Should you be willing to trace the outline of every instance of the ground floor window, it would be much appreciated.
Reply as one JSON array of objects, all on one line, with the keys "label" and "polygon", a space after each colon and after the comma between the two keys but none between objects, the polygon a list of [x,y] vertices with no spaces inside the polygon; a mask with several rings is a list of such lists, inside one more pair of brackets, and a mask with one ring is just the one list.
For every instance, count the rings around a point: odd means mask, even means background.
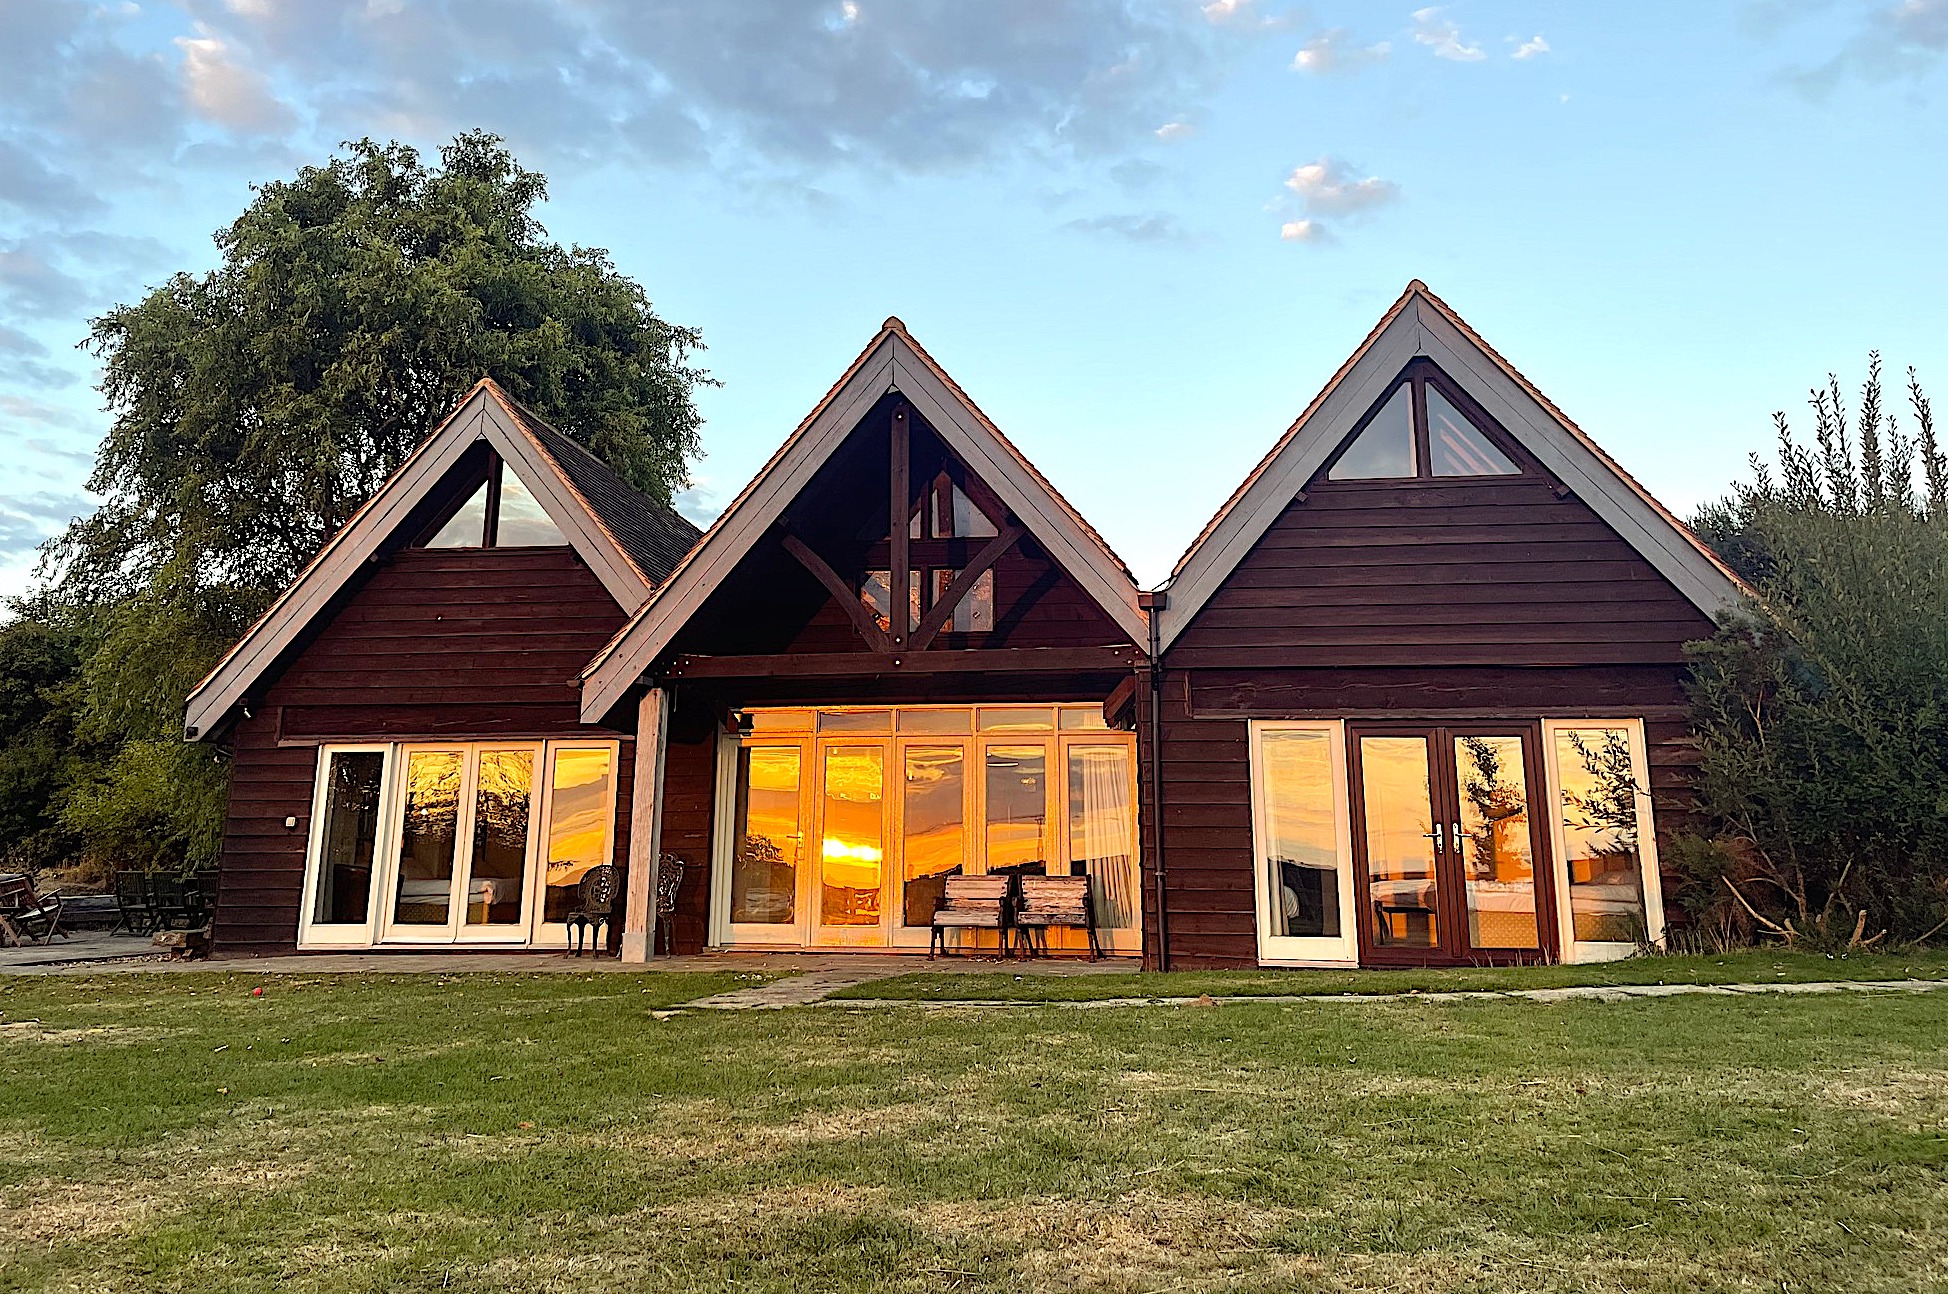
[{"label": "ground floor window", "polygon": [[924,947],[947,876],[1004,872],[1091,876],[1095,913],[1105,947],[1138,952],[1141,938],[1134,795],[1135,739],[1104,724],[1100,704],[750,710],[738,715],[738,735],[726,738],[720,763],[719,834],[712,901],[712,939],[718,944],[805,947]]},{"label": "ground floor window", "polygon": [[1259,957],[1268,963],[1415,964],[1553,956],[1576,961],[1621,956],[1663,933],[1642,725],[1634,720],[1455,722],[1258,721],[1251,726],[1252,793]]},{"label": "ground floor window", "polygon": [[464,943],[564,946],[565,918],[586,872],[613,858],[618,744],[613,742],[507,741],[503,742],[330,745],[321,748],[298,939],[304,947]]}]

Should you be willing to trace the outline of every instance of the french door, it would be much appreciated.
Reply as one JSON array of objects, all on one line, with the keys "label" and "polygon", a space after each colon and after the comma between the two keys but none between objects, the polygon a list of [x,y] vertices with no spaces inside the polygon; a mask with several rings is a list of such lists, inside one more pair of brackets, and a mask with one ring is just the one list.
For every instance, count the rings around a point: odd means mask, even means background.
[{"label": "french door", "polygon": [[534,897],[529,865],[537,823],[536,780],[543,752],[540,743],[510,743],[504,746],[405,746],[401,752],[403,764],[389,890],[382,899],[380,936],[383,941],[521,943],[527,940]]},{"label": "french door", "polygon": [[1543,786],[1538,735],[1531,724],[1426,725],[1373,724],[1353,727],[1350,745],[1355,874],[1361,961],[1376,964],[1433,964],[1527,960],[1555,953],[1556,935],[1551,869],[1537,864],[1544,855],[1537,793]]}]

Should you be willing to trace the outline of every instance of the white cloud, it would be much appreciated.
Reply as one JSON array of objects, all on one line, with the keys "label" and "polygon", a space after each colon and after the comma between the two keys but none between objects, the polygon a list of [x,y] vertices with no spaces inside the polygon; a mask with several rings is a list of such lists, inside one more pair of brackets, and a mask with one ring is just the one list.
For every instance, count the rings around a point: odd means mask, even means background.
[{"label": "white cloud", "polygon": [[1458,26],[1443,17],[1443,7],[1433,6],[1415,11],[1412,15],[1412,37],[1417,43],[1430,47],[1437,57],[1458,62],[1479,62],[1487,57],[1479,45],[1468,45],[1462,38]]},{"label": "white cloud", "polygon": [[1310,38],[1297,53],[1291,66],[1293,70],[1322,75],[1354,71],[1364,66],[1385,60],[1391,54],[1391,44],[1385,41],[1363,46],[1354,45],[1346,28],[1333,28]]},{"label": "white cloud", "polygon": [[1280,229],[1280,239],[1289,242],[1314,243],[1323,243],[1331,240],[1331,236],[1327,228],[1314,219],[1307,218],[1285,222]]},{"label": "white cloud", "polygon": [[1396,183],[1376,176],[1354,179],[1351,168],[1341,160],[1322,158],[1315,162],[1295,168],[1285,182],[1285,187],[1299,196],[1309,214],[1338,215],[1353,215],[1367,212],[1396,200],[1400,191]]},{"label": "white cloud", "polygon": [[272,93],[265,78],[232,58],[232,47],[220,38],[206,32],[194,37],[177,37],[174,42],[183,52],[184,93],[194,111],[204,118],[239,132],[269,134],[281,132],[291,124],[292,114]]},{"label": "white cloud", "polygon": [[1538,34],[1523,43],[1512,53],[1511,57],[1517,60],[1528,60],[1551,52],[1551,47],[1542,35]]},{"label": "white cloud", "polygon": [[1166,142],[1181,140],[1192,136],[1195,132],[1195,128],[1187,122],[1179,121],[1172,121],[1156,129],[1154,133],[1157,138]]}]

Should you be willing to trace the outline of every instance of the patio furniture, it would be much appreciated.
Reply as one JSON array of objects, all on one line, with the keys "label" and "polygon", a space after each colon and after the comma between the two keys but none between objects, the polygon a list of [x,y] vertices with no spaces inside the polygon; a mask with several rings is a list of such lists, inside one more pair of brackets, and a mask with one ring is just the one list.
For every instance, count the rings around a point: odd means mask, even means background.
[{"label": "patio furniture", "polygon": [[1020,904],[1013,921],[1019,931],[1018,942],[1025,942],[1029,956],[1036,953],[1038,940],[1041,954],[1047,956],[1047,929],[1052,926],[1085,930],[1087,934],[1091,961],[1102,956],[1095,919],[1090,876],[1023,876],[1019,878]]},{"label": "patio furniture", "polygon": [[134,935],[148,935],[157,928],[157,919],[151,897],[151,892],[147,874],[134,871],[117,871],[114,877],[114,895],[119,915],[117,923],[109,933],[114,934],[125,929]]},{"label": "patio furniture", "polygon": [[673,918],[686,867],[685,860],[673,854],[665,853],[660,856],[657,875],[651,952],[654,956],[657,934],[661,932],[665,954],[672,952],[673,930]]},{"label": "patio furniture", "polygon": [[610,864],[601,864],[588,870],[579,882],[576,903],[565,915],[573,954],[579,957],[586,948],[599,947],[605,930],[610,922],[612,909],[618,886],[616,868]]},{"label": "patio furniture", "polygon": [[61,922],[62,903],[58,893],[39,894],[29,876],[15,874],[0,878],[0,946],[20,946],[26,937],[38,943],[48,943],[54,936],[71,937]]},{"label": "patio furniture", "polygon": [[150,879],[152,909],[155,915],[156,930],[190,929],[199,923],[195,919],[195,900],[190,886],[180,877],[158,875]]},{"label": "patio furniture", "polygon": [[928,957],[932,959],[937,949],[941,956],[947,956],[946,931],[950,929],[996,929],[1001,955],[1007,955],[1014,905],[1015,877],[1005,875],[959,876],[946,877],[941,905],[933,916]]}]

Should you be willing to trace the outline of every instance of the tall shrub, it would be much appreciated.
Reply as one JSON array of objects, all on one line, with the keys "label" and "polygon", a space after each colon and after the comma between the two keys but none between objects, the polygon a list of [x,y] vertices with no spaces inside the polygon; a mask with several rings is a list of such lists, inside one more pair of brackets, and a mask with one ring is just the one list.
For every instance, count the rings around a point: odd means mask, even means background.
[{"label": "tall shrub", "polygon": [[1698,515],[1695,528],[1756,589],[1759,603],[1725,621],[1711,641],[1694,645],[1693,717],[1701,747],[1701,803],[1723,848],[1693,852],[1708,897],[1734,906],[1760,928],[1796,942],[1845,944],[1926,936],[1948,916],[1948,478],[1926,395],[1910,369],[1903,417],[1885,406],[1879,357],[1874,355],[1857,412],[1849,410],[1836,378],[1812,394],[1812,443],[1803,443],[1779,413],[1777,470],[1753,455],[1753,479]]}]

